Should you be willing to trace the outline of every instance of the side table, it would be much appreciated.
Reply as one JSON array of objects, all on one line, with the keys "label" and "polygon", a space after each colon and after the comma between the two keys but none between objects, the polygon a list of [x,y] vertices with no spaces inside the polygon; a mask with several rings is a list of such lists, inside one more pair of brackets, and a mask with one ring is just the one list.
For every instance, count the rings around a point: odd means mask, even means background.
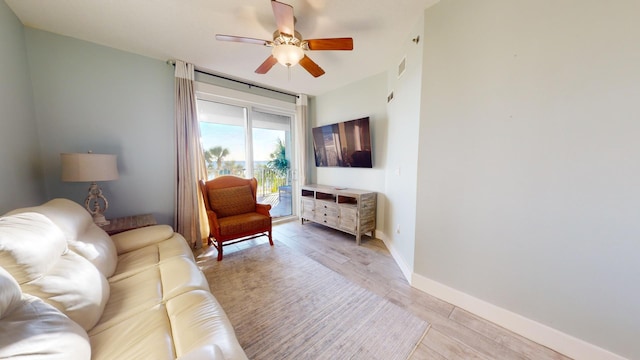
[{"label": "side table", "polygon": [[151,214],[141,214],[143,215],[138,215],[122,217],[108,220],[110,221],[110,224],[100,227],[108,233],[106,234],[112,235],[126,231],[139,228],[158,224],[157,223],[155,217]]}]

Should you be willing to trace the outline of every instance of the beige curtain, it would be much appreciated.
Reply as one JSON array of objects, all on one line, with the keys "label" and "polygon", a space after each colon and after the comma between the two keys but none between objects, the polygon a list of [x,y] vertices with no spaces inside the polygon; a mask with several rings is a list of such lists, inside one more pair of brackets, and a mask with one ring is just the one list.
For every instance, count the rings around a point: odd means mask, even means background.
[{"label": "beige curtain", "polygon": [[296,142],[297,166],[295,177],[299,186],[306,185],[307,183],[306,175],[307,171],[307,138],[308,116],[308,100],[307,95],[300,94],[296,101],[296,122],[295,126],[296,136]]},{"label": "beige curtain", "polygon": [[177,156],[176,161],[176,191],[175,227],[177,232],[183,235],[192,246],[199,249],[202,245],[202,239],[208,235],[208,226],[202,197],[198,184],[200,179],[206,179],[206,169],[200,139],[199,125],[197,118],[194,76],[194,66],[180,61],[176,61],[175,68],[175,127]]}]

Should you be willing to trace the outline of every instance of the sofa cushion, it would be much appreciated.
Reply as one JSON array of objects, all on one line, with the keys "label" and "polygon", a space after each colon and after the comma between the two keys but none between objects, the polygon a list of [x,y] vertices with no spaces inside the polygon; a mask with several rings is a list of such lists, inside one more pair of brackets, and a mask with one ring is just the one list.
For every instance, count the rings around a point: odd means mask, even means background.
[{"label": "sofa cushion", "polygon": [[23,295],[18,284],[8,272],[0,267],[0,330],[0,358],[41,359],[47,360],[90,359],[91,351],[87,334],[81,327],[56,309],[37,298],[27,294]]},{"label": "sofa cushion", "polygon": [[271,223],[271,218],[267,216],[253,212],[239,215],[231,216],[219,219],[220,233],[222,236],[239,234],[244,233],[254,233],[268,229]]},{"label": "sofa cushion", "polygon": [[159,304],[137,312],[110,327],[97,332],[90,331],[89,335],[92,351],[92,360],[113,359],[139,359],[172,360],[176,358],[173,340],[172,327],[163,304]]},{"label": "sofa cushion", "polygon": [[[161,261],[169,259],[173,257],[183,257],[194,261],[193,254],[191,249],[182,235],[171,232],[171,236],[166,239],[141,248],[123,253],[118,256],[118,264],[113,276],[109,278],[110,282],[123,278],[157,265]],[[153,227],[147,227],[142,229],[133,230],[131,231],[143,230],[147,229],[152,230]],[[128,240],[137,241],[138,236],[129,238]],[[151,231],[151,235],[157,232]],[[139,232],[143,234],[146,232]]]},{"label": "sofa cushion", "polygon": [[217,189],[209,189],[208,194],[211,208],[219,218],[252,212],[255,212],[255,202],[252,191],[249,185]]},{"label": "sofa cushion", "polygon": [[14,310],[19,304],[21,300],[22,294],[21,290],[18,283],[16,281],[6,270],[1,267],[0,268],[0,319],[4,317],[4,315]]},{"label": "sofa cushion", "polygon": [[60,229],[41,213],[26,212],[0,218],[0,264],[14,277],[21,287],[23,292],[39,297],[62,312],[87,330],[94,326],[100,317],[109,296],[109,287],[106,279],[93,264],[83,257],[67,249],[64,235]]},{"label": "sofa cushion", "polygon": [[182,356],[176,359],[179,360],[200,360],[204,359],[211,360],[225,360],[224,356],[220,348],[214,344],[210,344],[199,348],[197,348]]},{"label": "sofa cushion", "polygon": [[166,309],[173,329],[176,354],[179,357],[186,355],[195,349],[201,348],[210,344],[215,344],[221,351],[225,360],[246,360],[247,358],[236,337],[231,323],[221,306],[209,291],[199,290],[194,290],[173,298],[166,302]]},{"label": "sofa cushion", "polygon": [[16,280],[19,285],[43,276],[53,267],[57,259],[68,251],[66,242],[62,233],[46,216],[36,213],[23,213],[15,215],[0,217],[0,266],[4,267]]},{"label": "sofa cushion", "polygon": [[209,291],[209,285],[203,274],[194,262],[189,257],[175,257],[160,262],[156,266],[148,268],[133,275],[115,280],[109,279],[111,295],[99,322],[90,332],[94,334],[104,330],[143,310],[151,308],[185,292],[193,290],[204,290]]},{"label": "sofa cushion", "polygon": [[85,208],[70,200],[58,198],[51,200],[44,204],[38,206],[13,210],[7,215],[29,212],[36,212],[44,215],[48,218],[62,230],[69,247],[71,249],[85,258],[93,264],[102,272],[105,277],[111,276],[116,268],[117,256],[116,249],[108,234],[93,222],[91,215],[87,212]]},{"label": "sofa cushion", "polygon": [[110,289],[106,278],[90,263],[84,258],[74,252],[70,251],[58,259],[54,267],[44,276],[20,285],[24,292],[38,297],[58,309],[85,329],[88,330],[95,326],[102,314],[110,294]]}]

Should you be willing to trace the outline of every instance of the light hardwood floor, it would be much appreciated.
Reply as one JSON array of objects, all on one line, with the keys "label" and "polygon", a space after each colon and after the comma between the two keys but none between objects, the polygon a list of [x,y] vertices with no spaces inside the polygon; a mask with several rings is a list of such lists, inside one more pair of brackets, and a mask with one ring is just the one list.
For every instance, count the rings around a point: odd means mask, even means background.
[{"label": "light hardwood floor", "polygon": [[[414,360],[427,359],[570,359],[560,354],[540,345],[410,286],[381,240],[363,236],[361,247],[355,244],[355,237],[347,234],[312,223],[301,225],[299,221],[292,221],[273,226],[275,246],[287,246],[303,254],[340,274],[353,282],[406,309],[430,324],[421,341],[409,359]],[[261,243],[267,243],[266,237],[256,239],[224,247],[225,255]],[[212,247],[201,250],[205,252],[216,252]]]}]

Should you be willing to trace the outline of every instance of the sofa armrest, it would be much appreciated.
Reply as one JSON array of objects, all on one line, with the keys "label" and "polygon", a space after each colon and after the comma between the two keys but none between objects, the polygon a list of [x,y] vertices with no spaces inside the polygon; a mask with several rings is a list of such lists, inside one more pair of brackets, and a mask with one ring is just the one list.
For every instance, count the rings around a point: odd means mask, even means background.
[{"label": "sofa armrest", "polygon": [[263,215],[271,217],[270,216],[269,210],[271,209],[271,205],[269,204],[264,204],[256,203],[256,212]]},{"label": "sofa armrest", "polygon": [[173,228],[168,225],[153,225],[155,226],[150,226],[127,231],[110,236],[116,247],[117,252],[119,255],[125,253],[145,247],[168,239],[172,237],[174,233]]}]

